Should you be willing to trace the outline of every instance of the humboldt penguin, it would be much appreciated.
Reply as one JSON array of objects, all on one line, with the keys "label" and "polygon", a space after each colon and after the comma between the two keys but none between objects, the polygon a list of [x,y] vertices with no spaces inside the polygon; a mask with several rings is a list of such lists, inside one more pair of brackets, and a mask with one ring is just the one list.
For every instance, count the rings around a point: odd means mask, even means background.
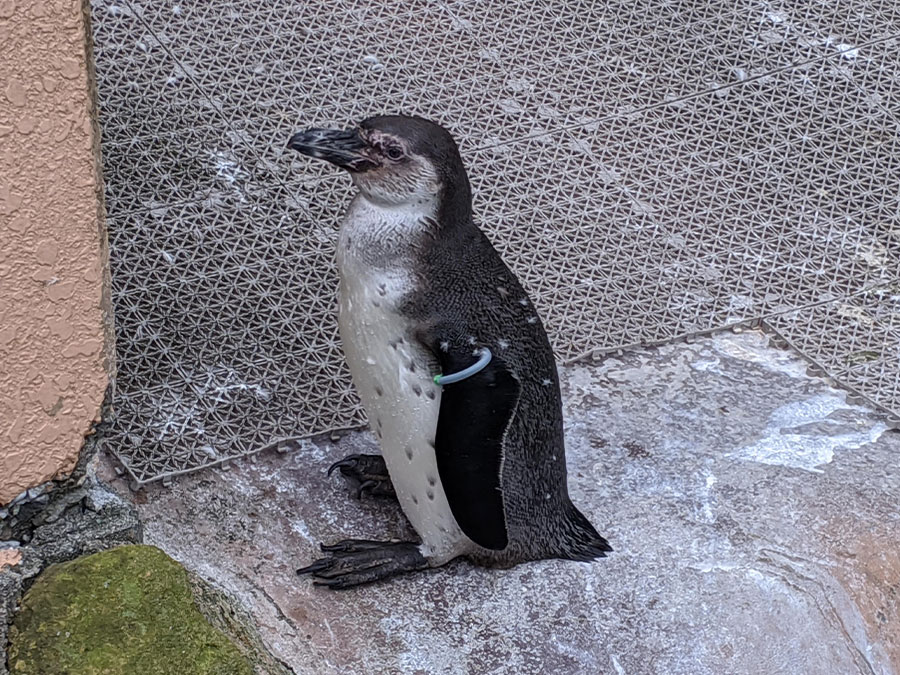
[{"label": "humboldt penguin", "polygon": [[544,327],[530,298],[473,219],[471,189],[456,143],[447,130],[423,118],[396,115],[372,117],[347,130],[313,129],[292,135],[287,147],[347,170],[357,190],[339,229],[336,257],[340,279],[339,328],[347,363],[382,455],[353,455],[333,465],[363,490],[395,495],[421,542],[385,542],[351,539],[321,548],[325,556],[297,572],[312,575],[318,584],[341,589],[405,572],[439,566],[461,556],[481,565],[507,567],[526,561],[553,558],[587,561],[604,556],[612,548],[573,504],[568,496],[560,389],[554,357]]}]

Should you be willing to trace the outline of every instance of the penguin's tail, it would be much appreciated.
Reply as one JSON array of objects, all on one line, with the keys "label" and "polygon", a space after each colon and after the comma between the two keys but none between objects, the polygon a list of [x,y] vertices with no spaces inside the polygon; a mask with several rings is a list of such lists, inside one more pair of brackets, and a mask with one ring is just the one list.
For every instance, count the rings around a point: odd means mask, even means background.
[{"label": "penguin's tail", "polygon": [[567,510],[565,531],[560,558],[578,561],[589,561],[604,557],[613,550],[607,540],[600,535],[586,518],[571,502]]}]

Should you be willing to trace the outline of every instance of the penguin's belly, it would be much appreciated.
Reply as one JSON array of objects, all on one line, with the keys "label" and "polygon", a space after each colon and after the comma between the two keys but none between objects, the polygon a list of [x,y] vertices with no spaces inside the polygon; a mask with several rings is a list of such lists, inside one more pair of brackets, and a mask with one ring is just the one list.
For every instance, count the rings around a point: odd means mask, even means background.
[{"label": "penguin's belly", "polygon": [[438,474],[434,445],[441,398],[440,388],[433,383],[433,360],[421,346],[412,342],[408,323],[394,308],[402,295],[404,275],[397,272],[380,274],[374,272],[349,278],[342,274],[340,301],[339,323],[344,352],[355,385],[368,415],[370,427],[377,437],[401,507],[424,543],[423,552],[436,565],[465,553],[471,543],[457,525],[450,508]]}]

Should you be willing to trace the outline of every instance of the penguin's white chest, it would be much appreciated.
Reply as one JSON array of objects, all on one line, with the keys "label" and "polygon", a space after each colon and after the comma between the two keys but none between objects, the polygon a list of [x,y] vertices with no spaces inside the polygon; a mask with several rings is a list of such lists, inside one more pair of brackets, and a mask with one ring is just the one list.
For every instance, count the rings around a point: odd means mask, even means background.
[{"label": "penguin's white chest", "polygon": [[471,543],[456,524],[439,477],[434,447],[441,395],[440,388],[432,382],[437,366],[430,354],[415,341],[407,321],[397,310],[401,298],[410,290],[411,276],[401,265],[374,265],[366,261],[362,249],[352,245],[353,227],[345,224],[339,244],[338,263],[341,279],[339,309],[339,324],[344,353],[356,388],[368,415],[370,427],[377,437],[401,507],[424,543],[423,552],[438,564],[464,553]]}]

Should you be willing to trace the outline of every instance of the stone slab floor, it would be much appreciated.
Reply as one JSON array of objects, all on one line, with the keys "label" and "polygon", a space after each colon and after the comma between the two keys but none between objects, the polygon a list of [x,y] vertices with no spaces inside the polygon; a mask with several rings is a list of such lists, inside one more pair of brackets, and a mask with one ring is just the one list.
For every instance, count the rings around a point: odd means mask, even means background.
[{"label": "stone slab floor", "polygon": [[291,455],[263,454],[224,470],[210,470],[180,478],[170,488],[151,487],[133,496],[144,521],[146,539],[241,601],[255,618],[270,649],[298,673],[518,673],[702,674],[741,673],[900,673],[900,436],[873,410],[847,403],[845,393],[806,373],[805,363],[790,352],[770,348],[764,335],[750,331],[632,352],[561,369],[572,498],[616,549],[608,558],[592,564],[548,560],[504,571],[477,569],[465,563],[340,593],[313,587],[293,571],[316,557],[317,544],[345,537],[382,538],[410,536],[400,510],[390,502],[351,499],[339,477],[325,478],[327,465],[349,453],[376,451],[368,432],[351,433],[337,442],[308,443]]}]

